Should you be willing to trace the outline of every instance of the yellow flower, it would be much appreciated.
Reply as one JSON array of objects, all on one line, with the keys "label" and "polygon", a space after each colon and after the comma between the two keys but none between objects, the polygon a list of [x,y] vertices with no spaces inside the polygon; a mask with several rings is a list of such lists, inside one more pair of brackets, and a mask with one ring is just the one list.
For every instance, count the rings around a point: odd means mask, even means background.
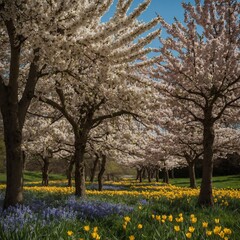
[{"label": "yellow flower", "polygon": [[214,234],[219,234],[221,230],[221,226],[215,226],[215,228],[213,230]]},{"label": "yellow flower", "polygon": [[188,232],[187,234],[186,232],[186,237],[190,239],[192,237],[192,233]]},{"label": "yellow flower", "polygon": [[195,229],[193,226],[190,226],[188,230],[189,230],[190,233],[193,233]]},{"label": "yellow flower", "polygon": [[124,219],[126,222],[130,222],[131,218],[129,216],[125,216],[127,217],[124,217]]},{"label": "yellow flower", "polygon": [[230,234],[232,233],[231,229],[227,228],[224,228],[223,230],[225,234],[231,235]]},{"label": "yellow flower", "polygon": [[174,216],[170,215],[169,214],[168,219],[171,223],[173,219],[173,217]]},{"label": "yellow flower", "polygon": [[177,232],[180,231],[180,227],[177,225],[178,226],[174,226],[174,230]]},{"label": "yellow flower", "polygon": [[153,213],[152,216],[153,220],[155,217],[155,215]]},{"label": "yellow flower", "polygon": [[194,218],[195,216],[196,215],[192,214],[191,213],[190,218]]},{"label": "yellow flower", "polygon": [[161,220],[161,216],[160,215],[156,215],[156,220],[160,221]]},{"label": "yellow flower", "polygon": [[73,231],[67,231],[67,235],[70,236],[74,235],[73,234]]},{"label": "yellow flower", "polygon": [[223,231],[221,231],[218,235],[222,238],[224,238],[224,234],[225,235]]},{"label": "yellow flower", "polygon": [[228,237],[224,237],[224,240],[228,240]]},{"label": "yellow flower", "polygon": [[181,213],[180,212],[179,217],[182,217],[184,215]]},{"label": "yellow flower", "polygon": [[196,223],[197,222],[197,218],[196,217],[192,217],[194,218],[191,218],[191,223]]},{"label": "yellow flower", "polygon": [[203,228],[207,228],[208,226],[208,222],[203,222],[202,225]]},{"label": "yellow flower", "polygon": [[129,236],[129,240],[135,240],[135,239],[134,235],[130,235],[132,236]]},{"label": "yellow flower", "polygon": [[167,216],[166,215],[162,215],[162,219],[165,220],[167,219]]},{"label": "yellow flower", "polygon": [[141,210],[142,208],[142,206],[139,206],[138,209]]},{"label": "yellow flower", "polygon": [[87,231],[91,230],[90,229],[90,226],[88,225],[86,226],[84,226],[84,230]]},{"label": "yellow flower", "polygon": [[142,229],[143,225],[142,224],[138,224],[138,229]]},{"label": "yellow flower", "polygon": [[165,223],[165,220],[163,219],[160,221],[163,223]]},{"label": "yellow flower", "polygon": [[217,224],[221,221],[219,219],[215,219],[215,223]]},{"label": "yellow flower", "polygon": [[97,232],[98,231],[98,227],[94,227],[93,230],[93,232]]},{"label": "yellow flower", "polygon": [[83,238],[79,238],[79,240],[85,240]]},{"label": "yellow flower", "polygon": [[209,236],[213,235],[212,234],[212,231],[208,231],[210,230],[206,231],[206,235]]},{"label": "yellow flower", "polygon": [[98,234],[96,232],[92,232],[91,234],[92,238],[96,238]]},{"label": "yellow flower", "polygon": [[183,217],[178,217],[180,218],[175,218],[176,222],[183,222]]}]

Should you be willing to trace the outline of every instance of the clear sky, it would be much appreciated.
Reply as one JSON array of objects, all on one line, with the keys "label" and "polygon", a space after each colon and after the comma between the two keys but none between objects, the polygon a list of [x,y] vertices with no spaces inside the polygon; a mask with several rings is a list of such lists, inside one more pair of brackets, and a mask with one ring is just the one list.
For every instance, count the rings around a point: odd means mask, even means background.
[{"label": "clear sky", "polygon": [[[183,18],[183,9],[181,5],[182,2],[190,2],[194,5],[195,0],[152,0],[152,1],[148,8],[139,18],[139,20],[144,20],[142,21],[148,22],[150,21],[157,16],[157,14],[163,17],[168,23],[172,23],[174,18],[175,17],[180,20],[184,19]],[[107,21],[113,14],[115,10],[117,0],[114,0],[114,4],[111,7],[109,11],[102,19],[103,21]],[[141,3],[145,1],[143,0],[134,0],[129,11],[130,12],[135,8]],[[151,44],[152,47],[157,47],[159,46],[159,42],[158,40],[154,40]],[[162,36],[164,37],[166,33],[162,32]]]}]

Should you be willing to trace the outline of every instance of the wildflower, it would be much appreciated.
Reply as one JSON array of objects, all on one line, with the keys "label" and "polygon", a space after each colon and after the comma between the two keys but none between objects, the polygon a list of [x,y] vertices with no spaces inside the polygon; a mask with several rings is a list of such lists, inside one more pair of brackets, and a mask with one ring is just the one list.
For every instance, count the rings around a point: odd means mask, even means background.
[{"label": "wildflower", "polygon": [[165,220],[167,219],[167,216],[166,215],[162,215],[162,219]]},{"label": "wildflower", "polygon": [[225,235],[223,231],[221,231],[218,235],[222,238],[224,238],[224,234]]},{"label": "wildflower", "polygon": [[180,227],[177,225],[178,226],[174,226],[174,230],[177,232],[180,231]]},{"label": "wildflower", "polygon": [[129,236],[129,240],[135,240],[135,239],[134,235],[130,235],[132,236]]},{"label": "wildflower", "polygon": [[142,210],[142,206],[139,206],[138,209],[141,210]]},{"label": "wildflower", "polygon": [[127,222],[126,221],[123,225],[123,229],[126,230],[127,226]]},{"label": "wildflower", "polygon": [[189,230],[190,233],[193,233],[195,229],[193,226],[190,226],[188,230]]},{"label": "wildflower", "polygon": [[142,227],[142,224],[138,224],[138,229],[142,229],[143,225]]},{"label": "wildflower", "polygon": [[73,234],[73,231],[67,231],[67,235],[70,236],[74,235]]},{"label": "wildflower", "polygon": [[215,223],[217,224],[221,221],[219,219],[215,219]]},{"label": "wildflower", "polygon": [[98,231],[98,227],[94,227],[93,230],[93,232],[97,232]]},{"label": "wildflower", "polygon": [[192,214],[191,213],[190,218],[194,218],[195,216],[196,215]]},{"label": "wildflower", "polygon": [[161,216],[160,215],[156,215],[156,220],[160,221],[161,220]]},{"label": "wildflower", "polygon": [[163,223],[165,223],[165,220],[163,219],[160,221]]},{"label": "wildflower", "polygon": [[191,218],[191,223],[196,223],[197,222],[197,218],[196,217],[192,217],[194,218]]},{"label": "wildflower", "polygon": [[224,228],[223,230],[225,234],[230,235],[232,233],[231,229],[227,228]]},{"label": "wildflower", "polygon": [[183,222],[183,217],[178,217],[180,218],[175,218],[176,222]]},{"label": "wildflower", "polygon": [[202,225],[203,228],[207,228],[208,226],[208,222],[203,222]]},{"label": "wildflower", "polygon": [[91,230],[90,229],[90,227],[91,226],[88,225],[84,226],[84,230],[87,231]]},{"label": "wildflower", "polygon": [[181,213],[180,212],[179,217],[183,217],[183,214]]},{"label": "wildflower", "polygon": [[215,226],[215,228],[213,230],[214,234],[216,234],[216,235],[220,233],[221,229],[221,225],[219,228],[219,226]]},{"label": "wildflower", "polygon": [[206,235],[209,236],[213,235],[212,234],[212,231],[208,231],[210,230],[206,231]]},{"label": "wildflower", "polygon": [[173,219],[173,217],[174,216],[170,215],[169,214],[168,219],[171,223]]},{"label": "wildflower", "polygon": [[125,216],[127,217],[124,217],[124,219],[126,222],[130,222],[131,218],[129,216]]},{"label": "wildflower", "polygon": [[186,232],[186,237],[190,239],[192,237],[192,233],[188,232],[187,234]]},{"label": "wildflower", "polygon": [[228,240],[228,237],[224,237],[224,240]]},{"label": "wildflower", "polygon": [[155,215],[153,213],[152,216],[153,220],[155,217]]}]

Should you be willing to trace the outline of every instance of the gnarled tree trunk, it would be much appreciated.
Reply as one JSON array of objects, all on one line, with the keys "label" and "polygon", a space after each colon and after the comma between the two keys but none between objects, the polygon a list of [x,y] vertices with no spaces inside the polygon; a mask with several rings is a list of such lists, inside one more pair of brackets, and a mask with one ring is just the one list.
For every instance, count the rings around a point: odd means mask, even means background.
[{"label": "gnarled tree trunk", "polygon": [[72,175],[73,167],[75,162],[74,157],[70,160],[68,167],[67,172],[68,185],[66,186],[71,187],[72,187]]},{"label": "gnarled tree trunk", "polygon": [[48,157],[42,157],[43,161],[44,165],[43,163],[42,172],[42,185],[44,186],[48,186],[49,182],[49,168],[50,162]]},{"label": "gnarled tree trunk", "polygon": [[194,161],[190,161],[188,164],[189,173],[190,183],[190,188],[196,188],[197,186],[196,182],[195,169],[195,163]]}]

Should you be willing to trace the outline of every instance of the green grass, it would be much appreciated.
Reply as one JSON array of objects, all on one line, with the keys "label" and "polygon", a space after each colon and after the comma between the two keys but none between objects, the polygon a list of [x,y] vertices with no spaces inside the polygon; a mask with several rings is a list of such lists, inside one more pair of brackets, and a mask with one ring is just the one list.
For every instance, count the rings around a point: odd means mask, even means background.
[{"label": "green grass", "polygon": [[[41,172],[33,171],[25,171],[24,174],[24,181],[26,184],[30,182],[42,181],[42,177]],[[66,177],[60,174],[50,174],[49,177],[49,182],[56,180],[59,180],[66,179]],[[0,183],[5,183],[6,181],[6,174],[2,173],[0,173]]]},{"label": "green grass", "polygon": [[[216,188],[229,188],[240,189],[240,175],[231,175],[227,176],[219,176],[213,177],[213,187]],[[189,187],[189,179],[185,178],[176,178],[174,179],[170,179],[170,184],[183,187]],[[201,182],[201,179],[197,179],[197,186],[201,187],[200,186]]]},{"label": "green grass", "polygon": [[[221,176],[213,177],[213,187],[216,188],[229,188],[240,189],[240,175],[231,175],[227,176]],[[35,172],[25,171],[24,174],[24,180],[26,185],[30,182],[42,181],[40,172]],[[173,178],[175,179],[170,179],[170,184],[183,187],[189,187],[189,179],[187,178]],[[56,180],[65,180],[66,176],[59,174],[50,174],[49,177],[49,183],[51,186],[51,181]],[[4,173],[0,173],[0,183],[5,183],[6,179],[6,177]],[[201,182],[201,179],[197,179],[197,186],[200,186]]]}]

